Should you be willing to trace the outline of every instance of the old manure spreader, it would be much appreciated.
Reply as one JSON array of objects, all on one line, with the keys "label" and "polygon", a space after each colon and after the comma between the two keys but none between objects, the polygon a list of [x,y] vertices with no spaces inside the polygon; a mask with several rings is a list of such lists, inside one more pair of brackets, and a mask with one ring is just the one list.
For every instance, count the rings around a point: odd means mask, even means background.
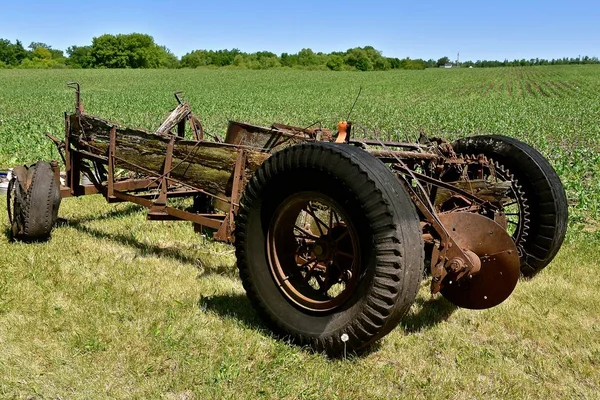
[{"label": "old manure spreader", "polygon": [[[518,140],[502,136],[472,136],[452,142],[437,138],[421,138],[417,144],[353,138],[351,122],[340,122],[337,132],[316,128],[308,129],[279,124],[265,127],[230,121],[224,142],[215,137],[208,141],[199,120],[176,95],[179,104],[155,132],[128,128],[84,113],[78,84],[71,84],[76,90],[76,112],[65,115],[65,141],[49,136],[57,145],[66,169],[63,181],[57,162],[15,167],[9,184],[8,209],[12,235],[21,241],[47,239],[56,220],[61,198],[101,193],[108,202],[133,202],[148,208],[149,220],[183,220],[193,222],[198,231],[212,231],[213,239],[235,244],[239,273],[249,299],[260,316],[280,336],[331,354],[339,354],[346,345],[348,351],[359,351],[394,329],[413,303],[423,277],[425,263],[430,271],[432,294],[440,293],[456,306],[481,310],[498,305],[511,294],[521,274],[530,277],[548,265],[560,248],[566,231],[567,207],[564,190],[555,171],[539,152]],[[189,207],[177,206],[186,203],[172,198],[188,198]],[[184,138],[187,124],[193,140]]]}]

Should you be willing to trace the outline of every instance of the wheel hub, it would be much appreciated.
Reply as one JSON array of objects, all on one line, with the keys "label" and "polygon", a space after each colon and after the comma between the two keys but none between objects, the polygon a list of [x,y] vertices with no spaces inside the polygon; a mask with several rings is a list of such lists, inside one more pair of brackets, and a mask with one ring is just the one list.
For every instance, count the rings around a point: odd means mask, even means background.
[{"label": "wheel hub", "polygon": [[346,216],[340,212],[340,207],[331,199],[316,192],[294,194],[276,212],[268,234],[269,263],[272,275],[276,283],[286,298],[299,307],[315,312],[330,311],[342,305],[351,295],[359,277],[358,269],[360,265],[357,232]]}]

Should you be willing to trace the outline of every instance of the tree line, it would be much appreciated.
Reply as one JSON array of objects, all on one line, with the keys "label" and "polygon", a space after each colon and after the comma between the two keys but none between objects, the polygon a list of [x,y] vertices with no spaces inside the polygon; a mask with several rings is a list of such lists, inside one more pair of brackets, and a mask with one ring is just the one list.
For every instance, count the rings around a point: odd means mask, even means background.
[{"label": "tree line", "polygon": [[[383,71],[393,69],[411,69],[418,70],[443,66],[451,63],[448,57],[427,60],[419,59],[384,57],[382,53],[371,46],[357,47],[341,52],[322,53],[306,48],[295,54],[283,53],[279,55],[268,51],[245,53],[238,49],[226,50],[195,50],[186,54],[179,59],[168,49],[155,43],[153,37],[147,34],[134,33],[130,34],[106,34],[93,38],[91,45],[85,46],[70,46],[65,53],[41,42],[32,42],[26,49],[18,39],[14,43],[6,39],[0,39],[0,68],[202,68],[220,68],[261,69],[288,68],[341,71],[346,70],[371,71]],[[584,56],[576,58],[514,60],[510,61],[483,60],[461,62],[460,67],[476,67],[481,68],[511,66],[560,65],[569,64],[596,64],[600,63],[597,57]]]}]

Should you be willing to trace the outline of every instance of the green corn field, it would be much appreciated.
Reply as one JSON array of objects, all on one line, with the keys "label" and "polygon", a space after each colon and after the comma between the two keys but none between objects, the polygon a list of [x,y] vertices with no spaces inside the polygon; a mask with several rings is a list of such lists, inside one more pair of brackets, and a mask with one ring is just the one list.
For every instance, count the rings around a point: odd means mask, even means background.
[{"label": "green corn field", "polygon": [[64,138],[63,114],[74,110],[74,93],[65,83],[79,81],[86,113],[129,125],[155,130],[177,103],[172,93],[181,91],[208,133],[223,136],[229,119],[267,126],[275,122],[305,126],[316,124],[332,129],[347,117],[360,89],[361,93],[349,117],[354,123],[354,135],[413,142],[422,134],[451,140],[470,135],[499,134],[515,137],[540,150],[556,169],[567,191],[570,213],[568,238],[555,260],[533,280],[521,279],[513,295],[500,306],[484,311],[457,309],[440,296],[430,297],[428,281],[424,280],[415,303],[401,324],[364,356],[331,360],[273,337],[249,304],[237,274],[233,247],[211,241],[194,233],[190,223],[145,221],[145,210],[132,204],[107,204],[99,195],[62,200],[59,223],[49,242],[29,244],[8,241],[8,219],[3,206],[0,218],[0,314],[0,398],[163,398],[168,399],[249,398],[312,398],[533,399],[597,398],[600,388],[600,282],[597,257],[600,240],[600,65],[475,69],[428,69],[423,71],[347,72],[281,70],[0,70],[0,170],[42,159],[60,159],[45,131]]}]

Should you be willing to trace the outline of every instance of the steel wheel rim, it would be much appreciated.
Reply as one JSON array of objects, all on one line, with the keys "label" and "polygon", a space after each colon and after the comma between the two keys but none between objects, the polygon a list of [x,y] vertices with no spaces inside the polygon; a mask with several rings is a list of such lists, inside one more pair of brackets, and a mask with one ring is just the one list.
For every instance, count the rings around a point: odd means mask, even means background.
[{"label": "steel wheel rim", "polygon": [[330,312],[342,306],[352,295],[359,279],[360,271],[360,252],[357,230],[352,222],[333,199],[323,194],[314,192],[302,192],[290,195],[276,210],[271,221],[267,235],[267,250],[270,272],[277,286],[286,299],[301,309],[313,312]]}]

